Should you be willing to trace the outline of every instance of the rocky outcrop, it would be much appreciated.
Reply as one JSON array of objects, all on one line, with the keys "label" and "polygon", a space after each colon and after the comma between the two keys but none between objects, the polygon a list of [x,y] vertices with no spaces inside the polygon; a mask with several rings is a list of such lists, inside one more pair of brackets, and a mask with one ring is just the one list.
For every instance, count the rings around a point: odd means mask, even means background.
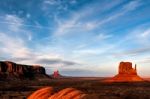
[{"label": "rocky outcrop", "polygon": [[55,92],[54,91],[53,87],[44,87],[46,88],[42,88],[36,91],[30,95],[27,99],[48,99],[48,97],[53,96],[51,95]]},{"label": "rocky outcrop", "polygon": [[0,79],[4,79],[9,78],[7,79],[22,78],[36,78],[38,75],[38,77],[40,76],[45,77],[47,76],[45,72],[45,68],[37,65],[32,65],[34,66],[30,65],[25,65],[17,64],[13,62],[7,61],[0,61]]},{"label": "rocky outcrop", "polygon": [[28,99],[85,99],[86,95],[87,94],[85,94],[81,91],[74,88],[66,88],[62,90],[61,90],[58,92],[54,92],[53,87],[46,87],[41,89],[40,89],[36,91],[27,98]]},{"label": "rocky outcrop", "polygon": [[118,74],[124,74],[133,75],[137,75],[136,66],[135,64],[135,68],[132,68],[132,63],[130,62],[120,62],[119,69],[117,70],[119,70]]},{"label": "rocky outcrop", "polygon": [[51,76],[53,77],[51,78],[61,78],[62,77],[57,69],[56,72],[55,70]]},{"label": "rocky outcrop", "polygon": [[118,74],[112,78],[108,80],[105,81],[108,82],[133,82],[144,81],[139,75],[138,77],[136,66],[135,64],[135,68],[132,68],[132,63],[130,62],[120,62],[119,69],[118,70]]}]

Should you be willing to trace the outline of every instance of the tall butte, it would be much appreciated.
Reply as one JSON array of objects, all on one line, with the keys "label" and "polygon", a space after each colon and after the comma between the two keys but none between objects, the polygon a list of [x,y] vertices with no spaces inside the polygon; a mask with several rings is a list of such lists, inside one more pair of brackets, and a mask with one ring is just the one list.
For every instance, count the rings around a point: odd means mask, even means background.
[{"label": "tall butte", "polygon": [[130,62],[120,62],[120,64],[118,70],[118,74],[113,77],[113,78],[106,80],[106,82],[134,82],[145,81],[139,76],[138,76],[137,72],[137,68],[135,63],[135,68],[132,67],[132,63]]}]

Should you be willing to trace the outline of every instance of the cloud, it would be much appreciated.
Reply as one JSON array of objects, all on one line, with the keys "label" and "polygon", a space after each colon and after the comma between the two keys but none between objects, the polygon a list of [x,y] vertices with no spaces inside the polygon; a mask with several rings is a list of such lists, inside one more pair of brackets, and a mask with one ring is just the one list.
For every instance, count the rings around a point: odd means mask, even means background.
[{"label": "cloud", "polygon": [[41,7],[44,12],[46,15],[50,15],[55,14],[53,12],[49,13],[50,9],[51,11],[55,10],[55,13],[63,11],[67,11],[68,9],[68,5],[65,3],[67,3],[72,0],[67,1],[63,0],[43,0],[42,5],[42,7]]},{"label": "cloud", "polygon": [[[118,41],[113,42],[113,46],[112,47],[111,46],[109,50],[110,54],[114,55],[112,56],[122,57],[131,56],[135,56],[136,54],[136,57],[139,57],[137,56],[145,53],[148,53],[150,49],[148,48],[150,47],[149,44],[150,39],[148,38],[150,38],[149,29],[149,23],[143,23],[145,24],[141,24],[135,27],[130,29],[123,34],[124,35],[118,36],[120,38],[114,38]],[[115,35],[112,36],[115,37]]]},{"label": "cloud", "polygon": [[43,3],[46,4],[50,5],[54,5],[59,3],[58,0],[44,0]]},{"label": "cloud", "polygon": [[98,40],[102,40],[110,38],[114,35],[110,34],[105,34],[102,33],[98,34],[95,38],[96,42]]},{"label": "cloud", "polygon": [[123,9],[126,11],[130,11],[134,10],[143,4],[141,2],[140,0],[134,0],[128,3],[129,4],[124,5]]},{"label": "cloud", "polygon": [[105,24],[115,19],[116,19],[121,16],[125,15],[127,13],[136,9],[140,6],[142,5],[139,0],[135,0],[137,1],[131,1],[123,6],[120,11],[111,15],[110,15],[101,21],[99,22],[97,22],[97,26],[100,26]]},{"label": "cloud", "polygon": [[36,60],[37,62],[37,63],[51,65],[56,64],[60,64],[61,66],[65,66],[74,65],[78,64],[78,63],[70,61],[68,61],[60,59],[52,59],[48,58],[50,59],[46,58],[41,59]]},{"label": "cloud", "polygon": [[138,48],[130,50],[125,51],[120,53],[116,53],[115,55],[120,57],[121,56],[128,56],[137,55],[141,54],[148,53],[150,52],[150,47],[145,47],[143,48]]},{"label": "cloud", "polygon": [[[4,21],[1,23],[0,21],[0,26],[2,26],[0,32],[0,54],[4,56],[0,59],[8,60],[21,63],[28,64],[37,64],[37,60],[44,58],[56,58],[60,57],[54,52],[53,51],[49,52],[50,50],[49,51],[50,47],[52,50],[52,47],[48,46],[46,47],[45,46],[41,46],[45,48],[44,51],[40,48],[39,48],[40,46],[41,44],[36,43],[38,42],[33,42],[33,32],[32,32],[26,28],[25,22],[26,21],[22,19],[15,15],[6,15],[5,14],[6,18],[0,20]],[[34,49],[33,45],[31,48],[29,44],[30,42],[35,45],[38,49]],[[66,65],[67,63],[69,66],[69,62],[66,61]],[[6,30],[3,30],[3,27],[6,28]],[[63,62],[65,63],[65,61]],[[41,64],[42,66],[42,63]],[[47,48],[48,47],[48,49]]]},{"label": "cloud", "polygon": [[[86,7],[82,9],[76,13],[76,12],[71,15],[70,19],[66,19],[68,20],[64,22],[60,21],[61,20],[57,18],[56,22],[57,21],[59,23],[57,28],[55,32],[54,31],[54,35],[59,36],[61,36],[69,34],[76,33],[80,31],[81,32],[86,32],[90,30],[92,30],[100,26],[117,18],[120,16],[124,15],[126,13],[135,9],[140,6],[139,3],[139,1],[131,1],[131,2],[127,4],[122,7],[121,11],[120,11],[117,13],[110,16],[99,22],[100,21],[91,21],[83,22],[81,21],[84,17],[89,16],[91,16],[93,13],[93,11],[97,11],[98,12],[97,6],[100,6],[98,5],[93,4],[92,6],[96,5],[94,6],[96,7],[88,8],[90,7]],[[117,2],[113,3],[115,2],[111,3],[113,2],[109,3],[110,6],[105,6],[103,10],[105,11],[106,9],[106,11],[114,7],[115,6],[116,6],[121,2]],[[55,14],[55,18],[56,20],[56,16]],[[90,4],[89,6],[91,6]]]},{"label": "cloud", "polygon": [[130,41],[133,43],[133,42],[139,44],[141,44],[143,46],[150,46],[148,45],[150,40],[149,41],[150,35],[150,30],[149,23],[144,23],[146,24],[139,25],[135,27],[129,31],[127,32],[129,33],[125,33],[127,34],[123,37],[125,38],[121,40],[120,43],[124,43]]},{"label": "cloud", "polygon": [[10,36],[5,33],[0,33],[0,44],[1,46],[0,51],[2,55],[3,53],[5,57],[1,57],[1,59],[6,60],[8,60],[21,63],[26,64],[38,64],[46,66],[52,66],[52,67],[57,65],[66,66],[74,65],[78,64],[78,63],[70,61],[63,60],[61,57],[53,52],[49,52],[48,49],[45,48],[44,52],[41,50],[40,49],[37,53],[37,51],[33,51],[33,50],[27,47],[26,46],[26,42],[19,38],[15,38]]},{"label": "cloud", "polygon": [[27,47],[26,46],[24,41],[18,38],[14,38],[13,36],[13,38],[9,36],[4,33],[0,33],[0,44],[1,46],[0,51],[2,55],[3,53],[5,57],[1,58],[2,59],[8,60],[21,63],[28,64],[38,64],[46,66],[52,65],[56,66],[53,64],[59,64],[67,66],[72,65],[78,64],[77,63],[69,61],[62,60],[58,55],[52,52],[47,52],[49,51],[45,49],[46,53],[41,51],[40,49],[37,53],[37,51],[33,51],[33,50]]},{"label": "cloud", "polygon": [[140,34],[139,37],[144,38],[150,37],[150,29],[146,29],[148,30],[142,31],[144,32]]},{"label": "cloud", "polygon": [[5,19],[1,19],[2,21],[0,23],[1,28],[0,29],[0,42],[1,46],[0,51],[4,53],[10,57],[25,57],[30,55],[31,54],[30,50],[31,49],[27,47],[27,42],[32,39],[32,33],[28,30],[25,28],[24,29],[25,20],[22,19],[15,15],[6,14],[6,15],[1,16]]},{"label": "cloud", "polygon": [[0,47],[1,52],[6,53],[12,56],[18,57],[22,57],[27,55],[28,53],[29,55],[29,51],[28,48],[26,48],[23,40],[22,39],[13,37],[13,38],[9,36],[5,33],[0,33],[0,39],[1,49]]},{"label": "cloud", "polygon": [[105,50],[99,49],[84,49],[80,50],[75,50],[74,53],[75,54],[84,56],[82,55],[97,55],[102,53],[106,51]]},{"label": "cloud", "polygon": [[150,57],[147,58],[143,59],[142,59],[137,62],[141,63],[149,63],[150,65]]},{"label": "cloud", "polygon": [[[103,8],[102,6],[100,10],[99,7],[100,4],[99,3],[89,4],[84,7],[78,11],[77,12],[73,12],[70,16],[70,18],[67,18],[67,20],[63,22],[59,20],[61,20],[62,19],[57,19],[58,24],[59,22],[57,29],[56,27],[56,31],[54,31],[54,35],[59,36],[70,35],[75,33],[76,34],[80,32],[81,33],[82,31],[82,33],[86,32],[85,34],[89,31],[94,29],[98,27],[100,23],[104,23],[102,22],[97,22],[96,20],[86,21],[87,22],[81,20],[84,20],[84,18],[93,16],[94,15],[98,13],[92,13],[95,12],[101,13],[111,9],[112,8],[116,6],[122,2],[120,1],[116,1],[118,2],[105,2],[103,6],[102,4]],[[104,20],[107,21],[112,20],[110,19],[106,19],[108,20]]]},{"label": "cloud", "polygon": [[96,24],[93,22],[81,23],[83,22],[79,21],[82,16],[83,15],[73,15],[74,17],[72,19],[60,24],[60,22],[58,28],[54,33],[54,35],[59,36],[70,35],[74,33],[78,33],[79,31],[82,32],[88,31],[91,30],[96,27]]},{"label": "cloud", "polygon": [[[141,55],[145,55],[149,53],[150,53],[149,39],[150,37],[149,33],[149,29],[145,29],[145,26],[143,29],[143,24],[141,27],[141,25],[133,29],[133,32],[132,30],[122,37],[124,38],[113,44],[114,46],[110,49],[111,51],[110,53],[115,56],[118,57],[122,58],[125,57],[140,57]],[[148,36],[145,36],[146,35]]]},{"label": "cloud", "polygon": [[[28,2],[29,5],[19,6],[25,8],[23,12],[21,9],[18,13],[18,8],[14,7],[12,13],[14,14],[1,14],[0,21],[0,52],[1,56],[0,59],[12,61],[25,64],[37,64],[45,66],[47,68],[58,68],[66,73],[71,74],[71,70],[75,74],[91,75],[90,71],[94,75],[99,73],[106,74],[102,71],[109,72],[114,70],[108,71],[110,68],[116,66],[111,64],[115,64],[121,60],[142,61],[148,61],[147,56],[148,58],[150,47],[149,49],[150,34],[149,25],[141,27],[131,28],[141,23],[147,21],[149,14],[143,15],[149,9],[148,7],[139,9],[144,2],[140,0],[125,1],[119,0],[111,1],[107,0],[103,1],[83,1],[71,0],[67,1],[57,0],[43,0],[36,4],[38,6],[32,7],[34,1]],[[40,11],[35,11],[36,7],[38,7]],[[134,15],[139,15],[133,20]],[[131,23],[127,24],[129,20]],[[31,11],[27,10],[31,8]],[[113,57],[116,55],[118,57]],[[16,3],[19,4],[19,2]]]},{"label": "cloud", "polygon": [[[24,28],[31,27],[36,29],[40,28],[39,29],[43,28],[41,29],[51,30],[52,28],[44,26],[39,25],[38,23],[38,26],[36,22],[35,24],[37,25],[27,24],[25,22],[26,20],[17,16],[18,15],[7,14],[0,17],[0,21],[1,19],[0,24],[8,25],[10,27],[8,28],[12,30],[11,31],[15,32],[19,32],[17,31],[20,30]],[[30,18],[32,16],[28,13],[26,16],[26,18]]]},{"label": "cloud", "polygon": [[9,30],[10,28],[12,32],[16,32],[19,31],[23,23],[23,20],[20,18],[14,15],[9,15],[9,14],[5,16],[4,21],[0,22],[3,23],[7,23],[9,27]]},{"label": "cloud", "polygon": [[61,73],[67,76],[77,76],[81,77],[82,76],[86,76],[87,77],[88,76],[90,77],[93,76],[91,77],[96,76],[100,76],[97,74],[99,73],[88,69],[79,69],[75,68],[77,69],[63,69],[62,68]]}]

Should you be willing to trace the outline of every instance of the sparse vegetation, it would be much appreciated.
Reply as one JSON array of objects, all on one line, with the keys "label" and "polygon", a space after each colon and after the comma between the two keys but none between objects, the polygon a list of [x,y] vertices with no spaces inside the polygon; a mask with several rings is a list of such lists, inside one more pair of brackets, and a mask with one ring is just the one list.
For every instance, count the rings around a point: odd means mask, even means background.
[{"label": "sparse vegetation", "polygon": [[28,96],[33,92],[38,89],[47,86],[51,86],[55,88],[53,89],[57,91],[68,87],[72,87],[82,91],[87,94],[88,94],[87,99],[127,99],[150,99],[150,82],[146,82],[128,83],[104,83],[101,78],[92,78],[94,79],[88,78],[84,79],[84,78],[62,78],[58,79],[47,79],[40,81],[23,80],[17,81],[18,80],[11,82],[13,81],[1,81],[0,84],[0,98],[3,99],[24,99]]}]

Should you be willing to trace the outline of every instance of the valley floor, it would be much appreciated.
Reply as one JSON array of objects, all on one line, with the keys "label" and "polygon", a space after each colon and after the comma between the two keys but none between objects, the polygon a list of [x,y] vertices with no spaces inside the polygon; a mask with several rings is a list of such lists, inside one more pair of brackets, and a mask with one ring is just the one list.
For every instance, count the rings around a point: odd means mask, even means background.
[{"label": "valley floor", "polygon": [[38,89],[46,86],[50,86],[54,87],[56,91],[59,90],[70,87],[72,87],[82,91],[87,94],[88,94],[89,99],[150,99],[150,82],[146,81],[147,82],[129,83],[105,83],[101,81],[105,78],[101,78],[95,77],[92,78],[77,77],[75,78],[69,78],[51,79],[42,79],[38,81],[26,80],[19,80],[9,81],[0,81],[0,99],[25,99],[33,92]]}]

